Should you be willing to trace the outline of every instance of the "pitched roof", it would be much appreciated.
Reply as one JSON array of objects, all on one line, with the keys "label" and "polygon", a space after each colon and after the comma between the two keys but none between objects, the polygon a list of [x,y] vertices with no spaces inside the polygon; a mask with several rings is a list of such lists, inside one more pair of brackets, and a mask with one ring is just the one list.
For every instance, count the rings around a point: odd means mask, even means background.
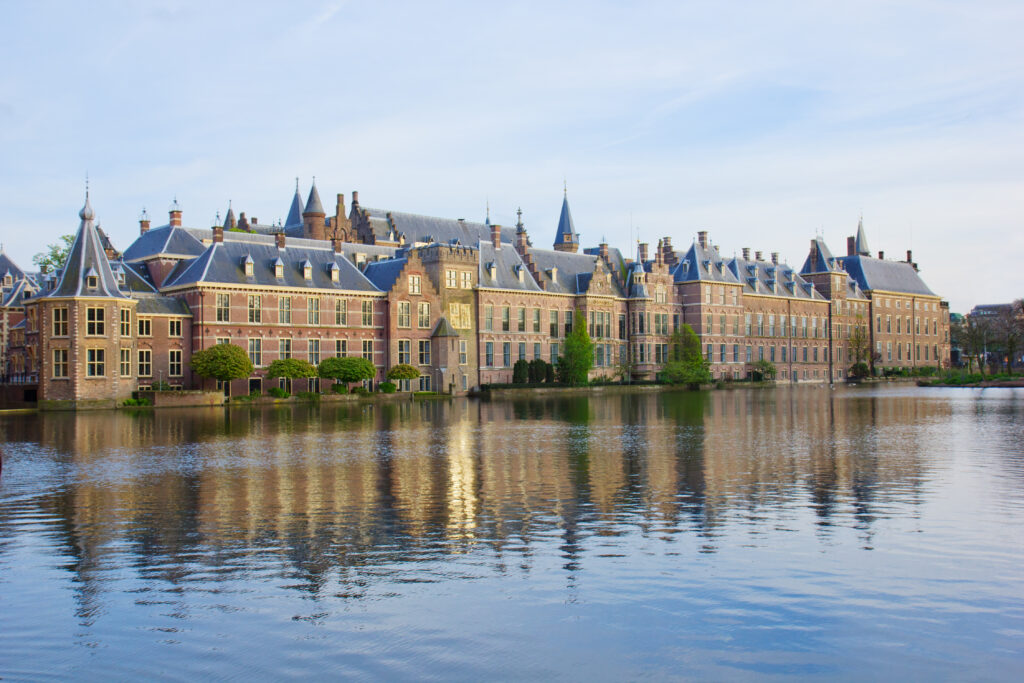
[{"label": "pitched roof", "polygon": [[857,254],[840,258],[845,268],[861,289],[867,291],[878,290],[935,296],[911,264],[899,261],[880,260],[866,255]]},{"label": "pitched roof", "polygon": [[382,291],[390,291],[408,261],[405,257],[368,263],[363,273],[367,279]]},{"label": "pitched roof", "polygon": [[16,264],[9,257],[4,251],[0,250],[0,279],[5,275],[10,274],[14,280],[26,277],[26,273]]},{"label": "pitched roof", "polygon": [[285,228],[300,227],[303,225],[302,219],[303,205],[299,189],[299,182],[297,177],[295,191],[287,217],[284,226]]},{"label": "pitched roof", "polygon": [[824,296],[817,291],[813,284],[803,278],[791,267],[785,263],[776,264],[769,261],[752,261],[740,258],[733,258],[727,263],[727,267],[737,280],[743,283],[745,293],[781,296],[793,298],[816,300],[824,300]]},{"label": "pitched roof", "polygon": [[[122,255],[125,261],[140,261],[160,255],[165,255],[177,257],[195,257],[204,252],[205,247],[200,240],[194,236],[190,230],[179,227],[164,226],[147,231],[135,240]],[[212,232],[206,232],[212,236]]]},{"label": "pitched roof", "polygon": [[431,337],[457,337],[460,335],[447,320],[445,316],[441,316],[437,322],[431,334]]},{"label": "pitched roof", "polygon": [[477,242],[479,252],[479,287],[488,288],[528,291],[540,291],[540,288],[533,278],[519,254],[510,244],[505,244],[499,249],[495,249],[493,243],[489,240]]},{"label": "pitched roof", "polygon": [[303,213],[308,214],[316,213],[323,214],[325,213],[318,193],[314,179]]},{"label": "pitched roof", "polygon": [[739,281],[736,276],[727,266],[726,260],[721,257],[717,249],[710,247],[702,247],[699,242],[694,241],[691,246],[681,258],[673,271],[674,281],[679,282],[707,281],[729,283],[735,283]]},{"label": "pitched roof", "polygon": [[[579,244],[579,237],[575,230],[566,194],[563,198],[563,202],[558,225],[556,232],[555,244]],[[570,239],[565,239],[567,235]]]},{"label": "pitched roof", "polygon": [[805,261],[800,270],[800,274],[807,274],[839,271],[838,262],[833,256],[822,238],[817,237],[813,240],[811,248]]},{"label": "pitched roof", "polygon": [[[103,249],[102,241],[93,222],[94,216],[87,192],[85,204],[79,213],[81,222],[59,278],[53,289],[46,293],[46,297],[63,297],[80,296],[122,298],[127,298],[120,290]],[[89,289],[87,279],[93,276],[97,278],[95,287]]]},{"label": "pitched roof", "polygon": [[870,255],[870,249],[867,242],[866,235],[863,224],[863,219],[861,218],[858,223],[857,233],[855,239],[855,250],[857,254],[868,256]]},{"label": "pitched roof", "polygon": [[[587,291],[600,258],[596,255],[584,253],[582,254],[530,248],[528,252],[537,270],[539,278],[544,284],[545,291],[570,294],[583,294]],[[617,278],[611,277],[612,293],[618,296],[624,296]]]},{"label": "pitched roof", "polygon": [[[389,213],[398,236],[404,236],[407,243],[426,242],[451,243],[454,239],[465,245],[474,245],[481,241],[491,241],[491,227],[485,224],[471,221],[434,217],[409,213],[362,207],[377,239],[389,239],[388,235],[391,230],[391,225],[388,220]],[[515,228],[503,226],[501,230],[501,242],[513,243],[515,238]]]}]

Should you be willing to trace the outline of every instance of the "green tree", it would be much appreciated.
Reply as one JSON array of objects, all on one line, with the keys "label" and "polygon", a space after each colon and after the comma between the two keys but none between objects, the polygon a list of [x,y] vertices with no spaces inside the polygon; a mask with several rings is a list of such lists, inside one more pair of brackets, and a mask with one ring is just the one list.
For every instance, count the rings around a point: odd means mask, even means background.
[{"label": "green tree", "polygon": [[218,344],[209,348],[198,351],[191,356],[190,365],[193,371],[200,377],[226,382],[247,377],[253,373],[254,368],[245,350],[239,346],[228,344]]},{"label": "green tree", "polygon": [[371,379],[376,375],[376,369],[372,362],[362,357],[332,357],[322,360],[318,367],[318,373],[321,378],[331,379],[346,385]]},{"label": "green tree", "polygon": [[530,363],[524,359],[518,359],[513,366],[513,376],[512,381],[516,384],[525,384],[529,380],[530,374]]},{"label": "green tree", "polygon": [[562,355],[558,360],[557,372],[559,381],[564,384],[573,385],[586,384],[588,374],[594,363],[594,346],[587,331],[586,321],[582,313],[577,310],[574,320],[573,330],[565,338]]},{"label": "green tree", "polygon": [[419,370],[415,367],[411,365],[402,363],[404,364],[398,364],[389,369],[387,373],[387,378],[390,380],[412,380],[418,378],[420,374]]},{"label": "green tree", "polygon": [[701,356],[699,338],[688,324],[683,324],[672,336],[670,343],[670,359],[665,365],[660,374],[662,380],[671,384],[684,384],[694,387],[711,381],[710,368],[710,362]]},{"label": "green tree", "polygon": [[546,372],[547,362],[539,358],[537,358],[529,362],[528,373],[528,379],[529,383],[541,383],[545,380]]},{"label": "green tree", "polygon": [[279,359],[272,361],[267,370],[267,377],[272,379],[281,378],[288,380],[288,390],[291,391],[291,382],[293,379],[317,377],[317,368],[307,361],[294,358],[288,358],[286,359]]},{"label": "green tree", "polygon": [[761,380],[768,379],[774,379],[777,373],[776,366],[768,360],[760,359],[752,365],[752,372],[756,374]]},{"label": "green tree", "polygon": [[40,270],[44,274],[62,267],[74,242],[75,236],[70,234],[60,236],[60,242],[48,245],[46,251],[38,253],[32,257],[32,261]]}]

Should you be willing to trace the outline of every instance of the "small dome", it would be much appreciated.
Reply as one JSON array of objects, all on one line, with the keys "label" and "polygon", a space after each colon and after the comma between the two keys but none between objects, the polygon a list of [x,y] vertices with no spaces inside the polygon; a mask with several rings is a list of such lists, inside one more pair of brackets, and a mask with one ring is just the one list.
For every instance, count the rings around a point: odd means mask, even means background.
[{"label": "small dome", "polygon": [[79,215],[80,219],[85,220],[93,220],[94,216],[94,212],[90,204],[88,195],[87,193],[84,207],[80,210]]}]

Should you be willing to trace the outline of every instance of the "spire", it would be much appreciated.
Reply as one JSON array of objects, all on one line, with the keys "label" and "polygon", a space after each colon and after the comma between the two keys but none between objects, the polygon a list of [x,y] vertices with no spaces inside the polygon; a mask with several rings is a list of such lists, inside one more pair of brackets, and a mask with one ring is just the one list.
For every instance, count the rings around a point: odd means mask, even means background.
[{"label": "spire", "polygon": [[299,178],[296,176],[296,185],[294,194],[288,214],[285,223],[285,227],[297,227],[302,225],[303,204],[299,189]]},{"label": "spire", "polygon": [[579,238],[575,230],[568,203],[566,191],[563,198],[563,202],[554,244],[554,249],[560,251],[567,251],[575,253],[579,247]]},{"label": "spire", "polygon": [[489,199],[486,203],[486,212],[485,225],[489,226],[491,225],[489,215]]},{"label": "spire", "polygon": [[233,229],[237,227],[237,222],[236,217],[233,211],[232,202],[229,198],[229,207],[225,215],[225,219],[223,225],[224,229]]},{"label": "spire", "polygon": [[111,269],[105,249],[105,240],[93,222],[95,215],[91,206],[87,188],[85,202],[79,213],[81,222],[60,274],[60,278],[53,289],[46,296],[59,297],[81,296],[127,298],[119,290],[117,281]]},{"label": "spire", "polygon": [[517,234],[520,233],[525,232],[525,229],[521,219],[522,213],[521,207],[518,208],[516,213],[517,217],[516,230]]},{"label": "spire", "polygon": [[303,215],[310,214],[326,215],[325,214],[316,186],[315,176],[314,175],[312,185],[305,207],[303,211]]},{"label": "spire", "polygon": [[863,224],[862,214],[859,220],[857,232],[855,240],[855,249],[857,254],[865,256],[870,256],[870,249],[867,242]]}]

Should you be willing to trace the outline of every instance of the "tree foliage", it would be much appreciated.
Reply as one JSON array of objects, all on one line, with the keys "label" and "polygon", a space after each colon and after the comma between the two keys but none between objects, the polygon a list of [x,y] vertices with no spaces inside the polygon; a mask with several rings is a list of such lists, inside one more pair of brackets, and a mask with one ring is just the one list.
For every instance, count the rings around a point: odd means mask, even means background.
[{"label": "tree foliage", "polygon": [[68,234],[60,236],[60,242],[48,245],[46,251],[38,253],[32,257],[32,261],[40,270],[44,274],[61,268],[64,264],[76,236]]},{"label": "tree foliage", "polygon": [[372,379],[376,374],[376,369],[372,362],[362,357],[332,357],[322,360],[318,367],[318,373],[320,377],[334,380],[346,384]]},{"label": "tree foliage", "polygon": [[267,377],[272,379],[276,378],[295,379],[317,377],[317,369],[307,361],[301,359],[291,358],[279,359],[272,361],[267,370]]},{"label": "tree foliage", "polygon": [[984,376],[985,368],[985,357],[988,345],[995,340],[990,321],[982,317],[974,316],[968,316],[961,322],[954,324],[953,337],[959,341],[962,352],[968,363],[968,372],[972,371],[974,362],[978,363],[979,370]]},{"label": "tree foliage", "polygon": [[418,378],[420,374],[419,370],[415,367],[411,365],[402,363],[394,366],[387,372],[387,378],[390,380],[412,380]]},{"label": "tree foliage", "polygon": [[209,348],[195,352],[191,357],[190,364],[192,369],[198,376],[226,382],[247,377],[253,373],[254,368],[245,350],[239,346],[230,344],[217,344]]},{"label": "tree foliage", "polygon": [[773,379],[776,377],[777,371],[776,366],[771,362],[763,358],[752,364],[752,371],[760,380]]},{"label": "tree foliage", "polygon": [[516,384],[526,384],[530,379],[530,363],[524,359],[519,359],[514,364],[513,369],[512,382]]},{"label": "tree foliage", "polygon": [[857,319],[850,333],[849,340],[849,350],[855,365],[863,363],[867,366],[871,358],[871,345],[870,338],[867,327],[861,316],[857,316]]},{"label": "tree foliage", "polygon": [[594,363],[594,346],[587,331],[586,321],[582,312],[576,311],[573,330],[566,336],[562,354],[558,361],[557,375],[560,382],[570,385],[586,384],[588,374]]},{"label": "tree foliage", "polygon": [[694,387],[711,381],[710,364],[701,354],[699,337],[688,324],[683,324],[672,336],[670,343],[670,357],[660,374],[661,380],[671,384],[684,384]]}]

